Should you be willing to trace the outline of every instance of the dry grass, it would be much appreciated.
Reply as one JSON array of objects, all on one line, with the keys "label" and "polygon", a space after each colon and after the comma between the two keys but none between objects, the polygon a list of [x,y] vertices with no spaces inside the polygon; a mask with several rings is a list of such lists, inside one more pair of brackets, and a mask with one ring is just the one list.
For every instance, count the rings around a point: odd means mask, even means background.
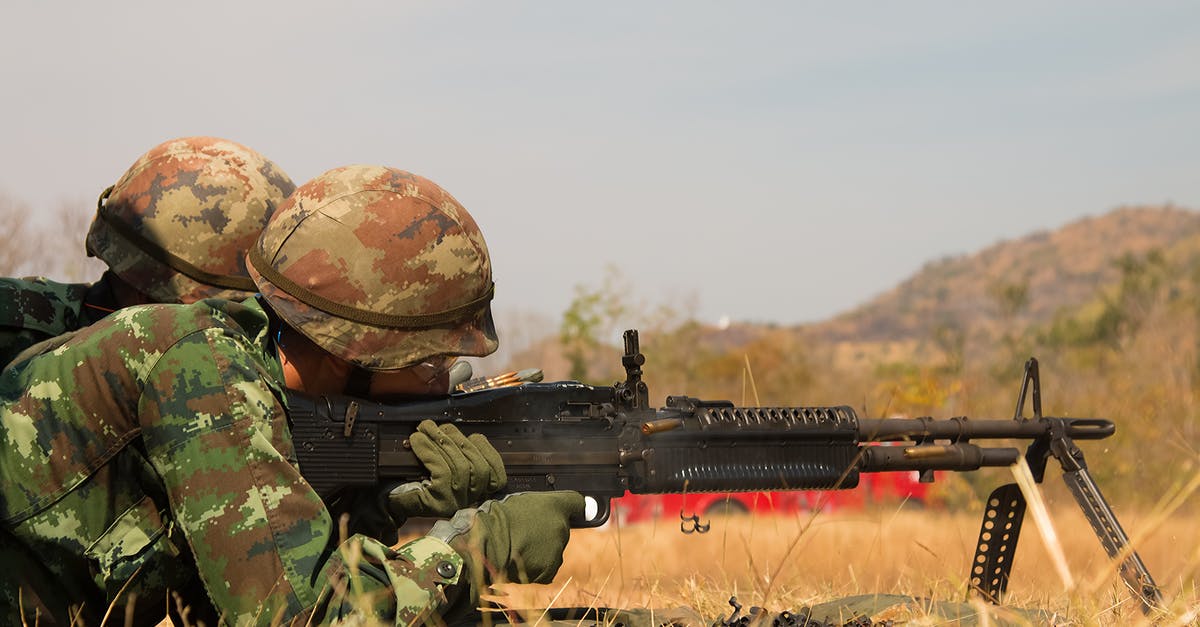
[{"label": "dry grass", "polygon": [[[692,606],[708,617],[726,613],[729,595],[737,594],[741,602],[779,610],[830,601],[843,596],[871,593],[908,594],[955,602],[964,600],[967,567],[973,554],[979,521],[976,515],[902,508],[869,512],[773,517],[736,517],[715,519],[710,534],[683,535],[677,522],[668,519],[620,528],[575,531],[556,584],[547,586],[504,586],[502,601],[511,607],[579,606],[638,607]],[[1056,611],[1081,624],[1121,624],[1143,621],[1081,514],[1073,509],[1055,507],[1051,513],[1077,588],[1066,591],[1032,522],[1027,520],[1008,591],[1011,605]],[[1200,551],[1195,520],[1182,516],[1164,519],[1138,549],[1164,591],[1177,624],[1189,624],[1200,605]],[[1125,515],[1123,521],[1132,538],[1140,537],[1140,525],[1151,518]]]}]

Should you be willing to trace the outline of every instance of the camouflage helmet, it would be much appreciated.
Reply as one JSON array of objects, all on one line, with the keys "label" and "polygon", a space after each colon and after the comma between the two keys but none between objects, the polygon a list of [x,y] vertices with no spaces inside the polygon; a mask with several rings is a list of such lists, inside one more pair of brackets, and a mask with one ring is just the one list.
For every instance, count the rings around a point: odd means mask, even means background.
[{"label": "camouflage helmet", "polygon": [[104,261],[114,274],[157,302],[188,303],[211,297],[241,300],[257,290],[246,271],[245,256],[278,204],[296,188],[292,182],[276,165],[248,147],[213,137],[188,137],[161,143],[139,158],[116,184],[103,192],[86,240],[87,253]]},{"label": "camouflage helmet", "polygon": [[331,170],[304,184],[281,205],[248,255],[250,274],[271,307],[286,322],[329,353],[368,370],[384,371],[404,368],[438,356],[458,355],[481,356],[495,352],[498,344],[490,309],[494,288],[490,261],[484,238],[472,217],[453,197],[434,182],[402,170],[378,166],[357,165]]}]

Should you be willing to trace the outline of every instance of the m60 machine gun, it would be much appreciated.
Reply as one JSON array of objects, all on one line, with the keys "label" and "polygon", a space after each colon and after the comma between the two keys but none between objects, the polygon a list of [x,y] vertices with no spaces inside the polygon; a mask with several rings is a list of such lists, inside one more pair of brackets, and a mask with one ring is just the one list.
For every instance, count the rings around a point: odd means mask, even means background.
[{"label": "m60 machine gun", "polygon": [[[418,401],[382,403],[347,397],[287,394],[292,431],[303,476],[321,494],[333,497],[340,489],[422,479],[425,471],[407,444],[419,421],[454,422],[465,434],[482,433],[494,445],[504,459],[510,491],[574,490],[597,500],[597,516],[573,522],[578,527],[595,527],[609,519],[611,499],[629,492],[637,494],[855,488],[862,472],[919,471],[924,481],[932,481],[934,471],[965,471],[1013,465],[1023,455],[1039,483],[1051,457],[1062,466],[1064,479],[1110,557],[1121,560],[1121,577],[1147,612],[1162,606],[1161,593],[1089,473],[1078,441],[1111,437],[1116,427],[1109,419],[1043,417],[1037,360],[1027,361],[1014,417],[1010,419],[947,418],[861,419],[851,407],[739,407],[727,401],[707,401],[685,396],[667,396],[664,408],[650,407],[637,331],[625,331],[622,363],[627,378],[611,386],[592,386],[576,382],[530,383]],[[1015,483],[998,487],[989,497],[970,574],[971,587],[991,601],[999,603],[1007,587],[1026,506],[1025,496]],[[1025,452],[996,440],[1028,440]],[[1032,396],[1032,417],[1023,417],[1027,397]],[[898,446],[875,446],[880,442],[902,443]]]}]

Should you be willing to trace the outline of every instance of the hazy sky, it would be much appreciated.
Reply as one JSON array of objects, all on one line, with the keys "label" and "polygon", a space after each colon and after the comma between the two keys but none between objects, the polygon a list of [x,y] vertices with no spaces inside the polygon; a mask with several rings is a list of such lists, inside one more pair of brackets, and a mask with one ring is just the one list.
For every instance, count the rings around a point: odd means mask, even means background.
[{"label": "hazy sky", "polygon": [[485,233],[495,265],[498,311],[531,310],[557,317],[579,283],[596,285],[613,265],[651,302],[695,298],[700,318],[792,322],[820,319],[854,306],[911,274],[926,262],[1129,204],[1168,202],[1200,208],[1200,3],[1007,2],[991,4],[952,2],[306,2],[9,2],[0,7],[0,190],[45,211],[68,199],[88,204],[148,148],[170,137],[200,134],[228,137],[261,151],[301,182],[335,166],[373,162],[409,169],[441,183],[473,213]]}]

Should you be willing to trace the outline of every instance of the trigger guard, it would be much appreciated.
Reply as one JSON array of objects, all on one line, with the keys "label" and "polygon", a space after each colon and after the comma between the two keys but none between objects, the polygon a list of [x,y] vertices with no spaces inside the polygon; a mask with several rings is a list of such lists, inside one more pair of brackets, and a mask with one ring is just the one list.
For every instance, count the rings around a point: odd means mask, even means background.
[{"label": "trigger guard", "polygon": [[584,494],[585,498],[592,498],[596,503],[597,507],[596,516],[590,519],[586,518],[586,510],[583,516],[570,518],[571,527],[577,529],[596,528],[601,526],[607,522],[611,515],[611,503],[609,498],[591,496]]}]

